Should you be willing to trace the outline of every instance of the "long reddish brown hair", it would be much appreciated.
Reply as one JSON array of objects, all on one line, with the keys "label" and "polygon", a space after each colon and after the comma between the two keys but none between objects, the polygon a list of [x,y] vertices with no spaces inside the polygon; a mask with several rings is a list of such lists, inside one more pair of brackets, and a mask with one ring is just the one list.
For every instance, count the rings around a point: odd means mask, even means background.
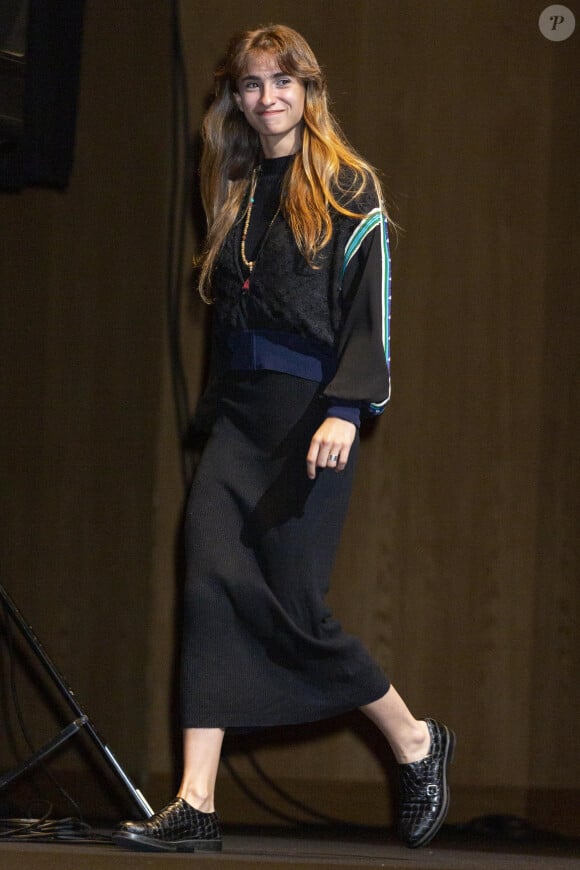
[{"label": "long reddish brown hair", "polygon": [[[316,256],[333,235],[329,206],[346,215],[359,216],[358,212],[349,210],[348,205],[370,182],[374,184],[380,203],[382,199],[380,184],[373,168],[357,154],[347,141],[328,107],[327,87],[323,73],[309,45],[299,33],[284,25],[270,25],[236,35],[229,43],[225,62],[215,73],[215,97],[204,119],[202,129],[201,192],[208,223],[208,232],[204,250],[199,260],[199,290],[205,301],[211,302],[211,275],[216,258],[228,232],[235,222],[246,193],[251,172],[260,160],[261,150],[258,134],[248,123],[236,104],[237,83],[246,70],[249,58],[266,54],[275,59],[281,72],[299,79],[305,86],[304,124],[301,149],[293,163],[286,190],[283,212],[301,252],[310,264],[314,264]],[[351,172],[340,172],[346,166]],[[345,176],[349,179],[345,190]]]}]

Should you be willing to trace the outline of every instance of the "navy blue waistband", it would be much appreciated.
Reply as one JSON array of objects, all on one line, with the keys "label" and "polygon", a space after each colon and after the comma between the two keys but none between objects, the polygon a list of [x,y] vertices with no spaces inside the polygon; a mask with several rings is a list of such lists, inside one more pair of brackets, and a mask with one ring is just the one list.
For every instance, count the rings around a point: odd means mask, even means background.
[{"label": "navy blue waistband", "polygon": [[336,371],[336,359],[334,354],[319,345],[300,336],[272,330],[253,330],[230,333],[227,340],[231,353],[230,366],[232,370],[245,371],[268,370],[282,372],[313,381],[324,383],[330,381]]}]

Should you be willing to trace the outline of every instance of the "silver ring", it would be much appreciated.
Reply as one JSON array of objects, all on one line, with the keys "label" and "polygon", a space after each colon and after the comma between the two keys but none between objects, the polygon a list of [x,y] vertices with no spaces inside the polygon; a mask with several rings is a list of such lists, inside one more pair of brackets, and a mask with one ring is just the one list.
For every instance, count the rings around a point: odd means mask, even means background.
[{"label": "silver ring", "polygon": [[334,462],[338,460],[338,455],[331,455],[328,457],[329,461],[333,461]]}]

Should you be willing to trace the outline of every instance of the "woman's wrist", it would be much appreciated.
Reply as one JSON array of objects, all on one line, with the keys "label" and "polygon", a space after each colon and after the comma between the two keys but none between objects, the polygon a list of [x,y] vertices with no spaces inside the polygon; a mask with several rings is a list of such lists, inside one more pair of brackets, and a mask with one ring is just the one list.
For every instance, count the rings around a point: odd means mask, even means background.
[{"label": "woman's wrist", "polygon": [[340,402],[336,402],[336,400],[331,400],[327,412],[326,417],[333,417],[345,420],[354,424],[357,428],[360,428],[360,405],[356,404],[349,404]]}]

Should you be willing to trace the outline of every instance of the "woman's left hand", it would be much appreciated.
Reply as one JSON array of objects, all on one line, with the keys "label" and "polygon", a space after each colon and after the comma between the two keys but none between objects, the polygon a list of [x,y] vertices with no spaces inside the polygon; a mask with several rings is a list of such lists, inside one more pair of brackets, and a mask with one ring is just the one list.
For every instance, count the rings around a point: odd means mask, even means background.
[{"label": "woman's left hand", "polygon": [[351,422],[335,417],[327,417],[312,438],[306,459],[307,471],[309,479],[315,479],[317,468],[329,468],[339,472],[345,469],[348,460],[351,447],[356,435],[356,426]]}]

